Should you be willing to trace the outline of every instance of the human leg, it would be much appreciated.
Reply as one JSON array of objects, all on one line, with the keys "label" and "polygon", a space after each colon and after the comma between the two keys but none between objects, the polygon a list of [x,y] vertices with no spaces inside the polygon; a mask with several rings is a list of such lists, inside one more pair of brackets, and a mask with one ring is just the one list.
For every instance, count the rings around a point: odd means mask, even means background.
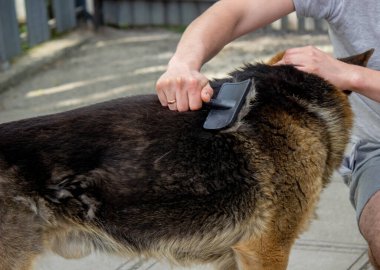
[{"label": "human leg", "polygon": [[369,250],[368,254],[371,261],[375,268],[380,270],[380,186],[380,144],[373,142],[365,142],[361,141],[356,146],[352,155],[352,180],[350,184],[351,194],[351,200],[356,210],[356,214],[360,231],[368,244]]},{"label": "human leg", "polygon": [[368,254],[371,262],[376,270],[380,270],[380,191],[377,191],[369,200],[364,207],[359,220],[359,228],[362,233],[363,237],[367,240],[369,249]]}]

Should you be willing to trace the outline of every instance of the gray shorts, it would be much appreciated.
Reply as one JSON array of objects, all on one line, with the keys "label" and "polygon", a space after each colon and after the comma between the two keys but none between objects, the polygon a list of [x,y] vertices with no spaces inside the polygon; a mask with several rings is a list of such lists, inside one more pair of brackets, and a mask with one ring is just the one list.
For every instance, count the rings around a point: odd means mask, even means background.
[{"label": "gray shorts", "polygon": [[356,215],[358,222],[364,207],[368,201],[380,188],[380,143],[371,141],[359,140],[358,142],[354,143],[350,152],[349,156],[345,157],[340,172],[345,182],[350,187],[350,200],[356,210]]}]

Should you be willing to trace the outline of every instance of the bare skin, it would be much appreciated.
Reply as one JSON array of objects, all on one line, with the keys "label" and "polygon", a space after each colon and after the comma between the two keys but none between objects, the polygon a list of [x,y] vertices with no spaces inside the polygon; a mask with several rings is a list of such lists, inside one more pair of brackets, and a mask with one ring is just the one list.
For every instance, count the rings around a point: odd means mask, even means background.
[{"label": "bare skin", "polygon": [[[294,11],[294,5],[292,0],[220,0],[198,18],[192,22],[184,33],[178,45],[175,53],[168,64],[167,70],[159,79],[156,84],[157,94],[162,105],[167,106],[171,110],[184,111],[201,109],[203,102],[208,102],[214,92],[208,83],[208,79],[200,72],[201,67],[221,50],[227,44],[233,40],[245,34],[256,30]],[[291,64],[303,71],[316,74],[324,78],[343,90],[351,90],[380,102],[380,71],[373,70],[344,63],[335,59],[330,55],[312,46],[293,48],[286,51],[283,58],[278,64]],[[369,245],[369,256],[376,267],[380,262],[380,204],[380,192],[377,192],[364,209],[361,217],[359,226]]]},{"label": "bare skin", "polygon": [[278,64],[291,64],[296,66],[300,70],[318,75],[323,78],[324,78],[343,90],[348,89],[366,96],[376,101],[380,102],[380,72],[367,68],[348,64],[337,60],[330,55],[312,46],[305,47],[288,49],[283,58]]},{"label": "bare skin", "polygon": [[[214,92],[209,85],[208,80],[200,71],[202,65],[212,58],[229,42],[247,33],[251,32],[280,18],[294,11],[293,0],[284,0],[279,3],[275,0],[220,0],[202,15],[191,23],[183,35],[178,45],[175,53],[169,62],[167,70],[158,80],[156,86],[157,93],[162,105],[178,111],[196,110],[202,108],[202,102],[208,102]],[[366,68],[345,64],[335,59],[330,55],[310,46],[306,47],[289,49],[286,53],[282,63],[293,64],[303,71],[314,73],[328,80],[342,89],[350,89],[380,102],[380,72]]]},{"label": "bare skin", "polygon": [[380,211],[379,207],[380,203],[380,190],[372,196],[364,208],[359,221],[359,226],[363,236],[367,241],[370,248],[368,252],[370,260],[376,270],[380,270]]},{"label": "bare skin", "polygon": [[[213,92],[208,83],[208,79],[200,72],[201,66],[218,53],[226,44],[242,35],[255,30],[278,19],[294,11],[294,6],[292,0],[282,0],[280,6],[278,0],[223,0],[216,3],[202,15],[197,19],[192,22],[184,33],[178,45],[175,53],[169,62],[167,70],[158,80],[156,86],[158,96],[162,105],[167,106],[172,110],[184,111],[201,109],[202,102],[209,101]],[[262,12],[264,6],[267,12]]]}]

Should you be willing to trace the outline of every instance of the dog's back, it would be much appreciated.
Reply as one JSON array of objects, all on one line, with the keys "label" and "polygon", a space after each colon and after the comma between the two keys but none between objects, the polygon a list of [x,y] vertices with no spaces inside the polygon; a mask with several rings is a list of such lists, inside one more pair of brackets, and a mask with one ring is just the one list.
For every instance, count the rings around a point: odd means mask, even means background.
[{"label": "dog's back", "polygon": [[[169,258],[172,262],[182,264],[214,262],[220,269],[246,269],[254,263],[260,269],[281,269],[286,267],[288,252],[295,239],[309,221],[321,190],[339,163],[348,140],[352,117],[346,95],[316,76],[303,73],[290,66],[270,66],[259,64],[248,66],[222,81],[254,78],[255,86],[235,126],[226,131],[212,132],[201,129],[207,111],[176,113],[161,108],[155,96],[142,96],[120,99],[59,114],[14,122],[0,125],[0,253],[5,255],[0,262],[0,270],[29,269],[31,259],[48,248],[66,257],[81,257],[94,250],[98,250],[123,255],[139,255]],[[213,81],[214,88],[218,88],[221,81]]]}]

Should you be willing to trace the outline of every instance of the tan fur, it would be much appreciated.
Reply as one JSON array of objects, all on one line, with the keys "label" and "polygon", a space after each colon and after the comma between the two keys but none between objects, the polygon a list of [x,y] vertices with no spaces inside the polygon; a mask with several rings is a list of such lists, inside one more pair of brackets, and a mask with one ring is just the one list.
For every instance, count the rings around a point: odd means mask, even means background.
[{"label": "tan fur", "polygon": [[273,65],[277,63],[281,60],[282,60],[283,57],[285,53],[285,51],[283,51],[278,53],[270,59],[267,63],[267,64],[272,65]]}]

